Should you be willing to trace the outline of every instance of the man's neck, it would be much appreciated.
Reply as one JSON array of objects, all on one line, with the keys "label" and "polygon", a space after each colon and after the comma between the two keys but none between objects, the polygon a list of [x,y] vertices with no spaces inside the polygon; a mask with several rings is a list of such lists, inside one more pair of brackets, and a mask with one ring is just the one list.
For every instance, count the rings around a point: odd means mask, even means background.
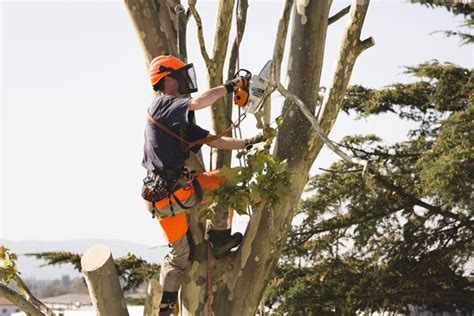
[{"label": "man's neck", "polygon": [[170,91],[166,91],[162,93],[164,94],[162,95],[167,95],[172,96],[178,98],[182,98],[182,95],[177,91],[174,92]]}]

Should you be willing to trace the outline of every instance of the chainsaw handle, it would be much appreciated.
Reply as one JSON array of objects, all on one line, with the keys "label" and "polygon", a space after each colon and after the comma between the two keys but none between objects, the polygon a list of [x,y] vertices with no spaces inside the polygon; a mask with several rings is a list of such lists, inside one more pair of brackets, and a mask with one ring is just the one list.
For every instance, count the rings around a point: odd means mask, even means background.
[{"label": "chainsaw handle", "polygon": [[249,84],[252,77],[252,73],[245,69],[240,69],[235,73],[233,81],[235,82],[234,99],[234,103],[241,108],[245,106],[248,100],[249,96]]},{"label": "chainsaw handle", "polygon": [[234,78],[235,86],[235,90],[241,89],[245,89],[248,90],[249,84],[249,80],[247,78],[243,77],[239,77],[235,79]]},{"label": "chainsaw handle", "polygon": [[249,70],[245,69],[241,68],[243,69],[239,69],[234,75],[234,78],[240,77],[247,78],[245,79],[250,80],[252,78],[252,74]]}]

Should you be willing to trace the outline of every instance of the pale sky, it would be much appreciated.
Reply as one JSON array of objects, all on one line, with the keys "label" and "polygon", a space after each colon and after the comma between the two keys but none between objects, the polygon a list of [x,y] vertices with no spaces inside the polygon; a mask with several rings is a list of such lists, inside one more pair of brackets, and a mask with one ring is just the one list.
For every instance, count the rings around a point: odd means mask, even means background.
[{"label": "pale sky", "polygon": [[[159,226],[146,211],[140,196],[141,181],[146,172],[141,166],[145,110],[152,98],[143,54],[124,4],[120,1],[1,1],[1,152],[2,178],[0,224],[0,238],[16,240],[62,240],[84,238],[118,239],[150,245],[165,244]],[[460,46],[458,38],[446,38],[439,34],[429,35],[432,31],[455,28],[462,20],[442,9],[433,10],[401,1],[371,1],[362,35],[375,37],[376,45],[363,53],[357,61],[351,82],[378,88],[394,82],[412,80],[403,73],[403,66],[413,65],[432,59],[451,62],[473,68],[473,46]],[[282,6],[281,1],[250,1],[248,23],[241,50],[241,66],[257,73],[270,57]],[[355,120],[341,113],[330,137],[336,141],[347,134],[375,132],[391,143],[404,139],[409,125],[388,115],[379,119]],[[323,85],[328,83],[346,19],[341,19],[329,29],[322,81]],[[207,87],[205,71],[198,48],[194,21],[190,20],[188,31],[188,60],[195,63],[201,91]],[[206,33],[208,51],[212,46],[212,34],[215,24],[216,4],[212,1],[198,1]],[[336,157],[325,150],[313,167],[313,173],[320,167],[327,166]],[[210,111],[204,110],[197,113],[198,124],[210,130]],[[251,137],[256,132],[254,119],[250,116],[242,129],[245,137]],[[351,1],[333,1],[333,14]],[[238,231],[245,230],[246,217],[236,219]],[[275,98],[273,112],[276,116],[280,109],[279,98]],[[208,149],[203,153],[207,163]]]}]

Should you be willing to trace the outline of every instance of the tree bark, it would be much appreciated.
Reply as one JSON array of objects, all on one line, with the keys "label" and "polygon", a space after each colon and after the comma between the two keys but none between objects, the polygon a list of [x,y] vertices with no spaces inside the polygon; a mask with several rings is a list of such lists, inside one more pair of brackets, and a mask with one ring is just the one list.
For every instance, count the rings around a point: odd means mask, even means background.
[{"label": "tree bark", "polygon": [[51,309],[48,307],[42,302],[35,297],[31,292],[21,277],[17,274],[13,276],[13,279],[16,283],[18,287],[19,287],[23,297],[45,315],[49,316],[53,316],[54,315]]},{"label": "tree bark", "polygon": [[[307,180],[307,175],[315,156],[309,149],[307,143],[312,135],[310,124],[300,112],[290,108],[291,104],[286,102],[282,112],[290,111],[286,117],[280,129],[274,154],[282,160],[287,160],[289,169],[291,173],[291,183],[288,189],[289,195],[282,198],[278,205],[272,205],[263,206],[255,211],[250,220],[243,244],[239,249],[237,264],[234,265],[228,286],[231,290],[228,297],[221,297],[222,301],[232,299],[231,305],[232,315],[250,315],[255,313],[264,290],[284,246],[286,239],[286,234],[290,226],[295,206],[298,202]],[[303,98],[313,111],[318,97],[319,83],[323,60],[328,17],[330,6],[330,1],[297,1],[293,13],[293,28],[288,70],[289,89]],[[286,1],[282,22],[288,22],[292,1]],[[286,40],[286,27],[283,35],[277,34],[278,42],[274,45],[278,47]]]},{"label": "tree bark", "polygon": [[[210,66],[207,68],[208,72],[208,80],[210,88],[223,84],[224,72],[224,68],[228,47],[228,40],[230,31],[235,0],[219,0],[217,16],[216,30],[214,34],[213,53]],[[226,130],[231,125],[232,111],[232,103],[226,102],[223,97],[215,103],[211,108],[213,129],[218,134]],[[213,163],[214,167],[218,169],[224,166],[229,166],[231,162],[231,151],[217,150]],[[230,130],[226,136],[232,137],[232,133]],[[232,96],[227,94],[226,99]]]},{"label": "tree bark", "polygon": [[[169,54],[179,57],[184,60],[187,59],[185,42],[186,38],[186,29],[187,19],[184,13],[179,10],[176,12],[176,6],[180,5],[180,0],[167,0],[163,1],[157,0],[125,0],[125,4],[136,30],[138,38],[144,52],[147,64],[149,64],[154,57],[161,55]],[[180,44],[178,46],[178,37]]]},{"label": "tree bark", "polygon": [[12,290],[1,284],[0,285],[0,297],[4,297],[10,301],[16,306],[26,313],[27,315],[38,316],[53,315],[44,313],[24,297],[18,293]]},{"label": "tree bark", "polygon": [[95,245],[86,250],[81,259],[82,272],[85,278],[89,291],[90,296],[98,316],[129,316],[128,311],[112,256],[110,249],[106,246],[102,245]]},{"label": "tree bark", "polygon": [[159,283],[157,279],[152,278],[148,284],[145,302],[144,308],[144,312],[143,316],[158,316],[160,309],[160,305],[163,292],[163,289]]}]

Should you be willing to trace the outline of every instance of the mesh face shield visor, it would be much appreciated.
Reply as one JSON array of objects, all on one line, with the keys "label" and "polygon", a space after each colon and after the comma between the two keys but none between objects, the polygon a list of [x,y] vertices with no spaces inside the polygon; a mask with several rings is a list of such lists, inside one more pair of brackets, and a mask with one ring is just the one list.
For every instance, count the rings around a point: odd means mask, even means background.
[{"label": "mesh face shield visor", "polygon": [[198,91],[195,71],[194,67],[192,63],[184,66],[178,69],[171,72],[171,76],[177,80],[179,85],[178,90],[180,94],[184,95]]}]

